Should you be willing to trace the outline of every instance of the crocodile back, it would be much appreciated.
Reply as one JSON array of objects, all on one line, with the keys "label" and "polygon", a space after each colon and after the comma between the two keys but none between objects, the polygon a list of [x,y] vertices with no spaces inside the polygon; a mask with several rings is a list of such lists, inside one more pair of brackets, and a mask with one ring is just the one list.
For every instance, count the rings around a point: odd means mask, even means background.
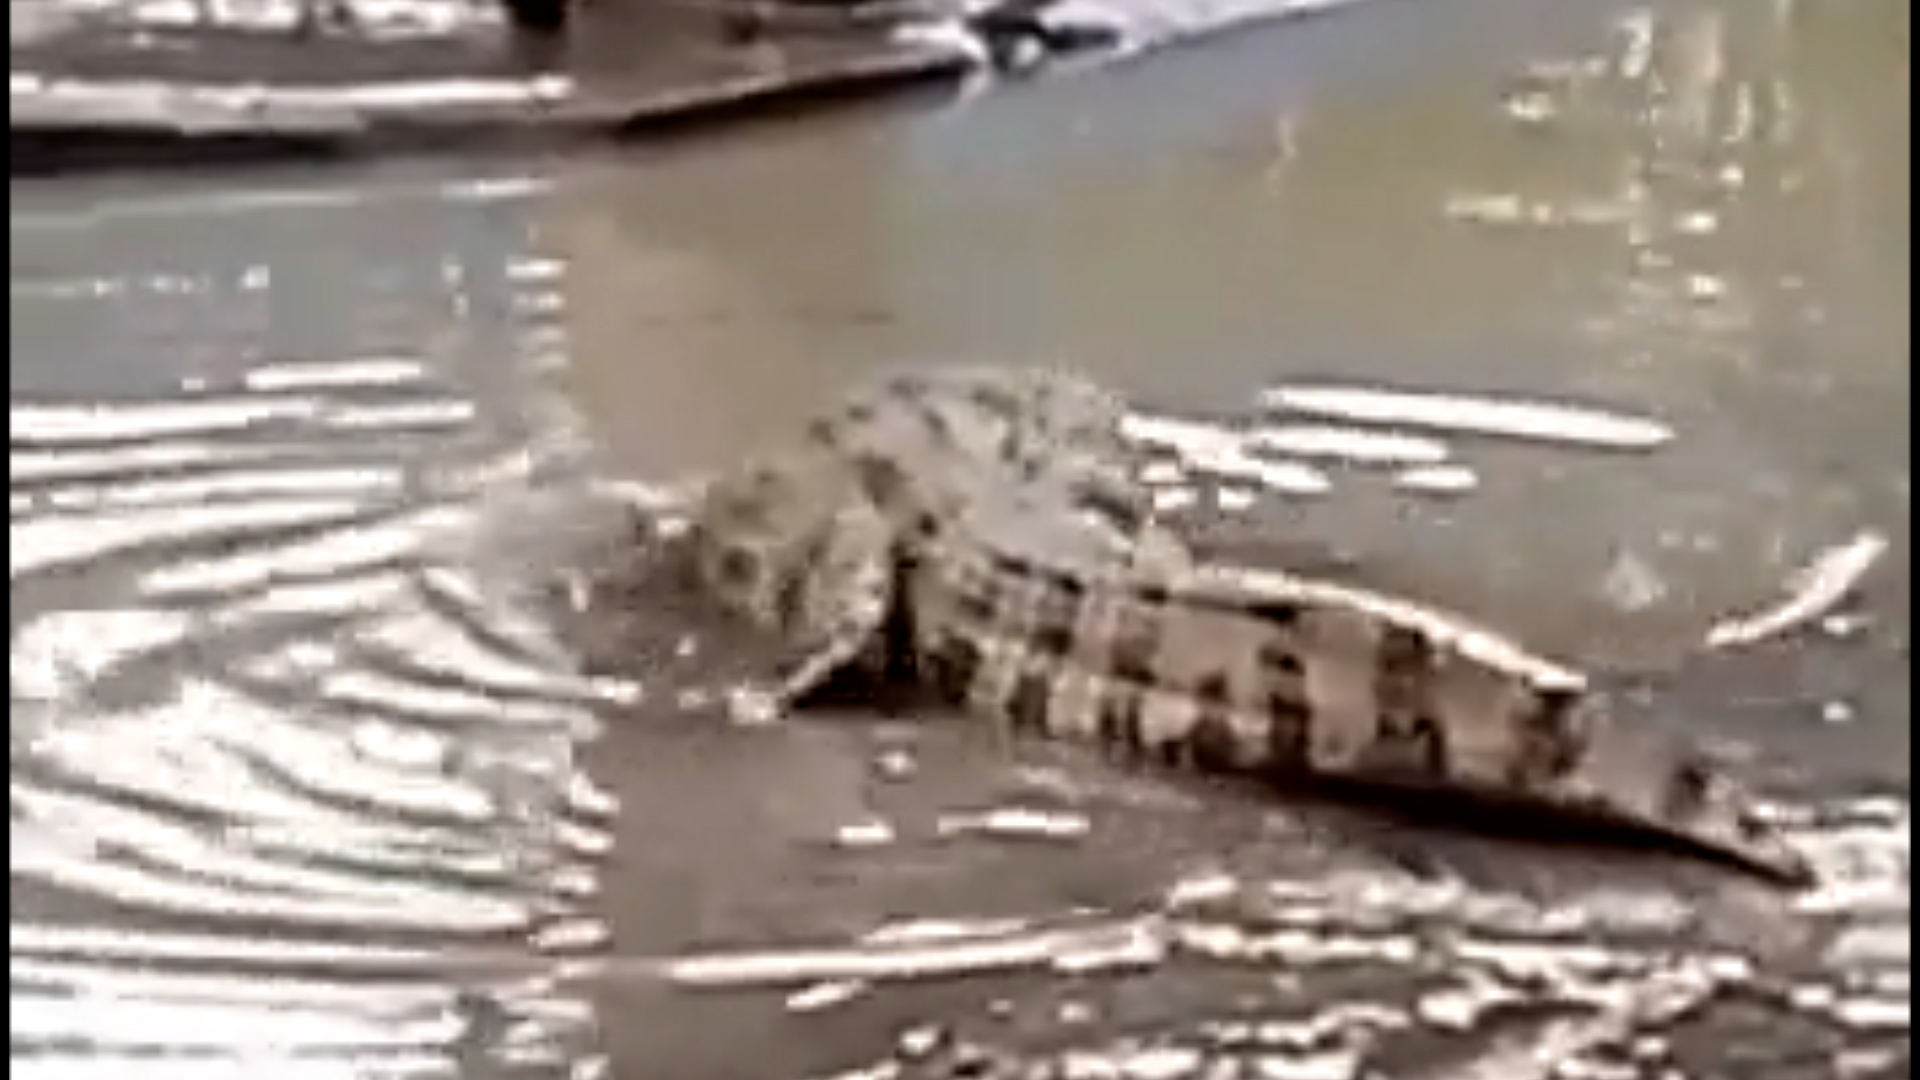
[{"label": "crocodile back", "polygon": [[[829,598],[844,581],[867,574],[853,568],[864,558],[894,557],[892,548],[949,528],[961,518],[992,512],[996,527],[1098,533],[1114,551],[1131,550],[1150,532],[1149,547],[1175,559],[1179,545],[1151,528],[1145,503],[1131,476],[1131,450],[1119,430],[1126,406],[1116,395],[1076,375],[1046,370],[957,367],[893,374],[863,386],[806,426],[801,437],[768,448],[707,484],[690,518],[688,534],[699,578],[717,600],[762,628],[799,633],[820,617],[809,597]],[[875,552],[876,533],[884,533],[887,553]]]},{"label": "crocodile back", "polygon": [[1658,731],[1619,722],[1578,673],[1457,617],[1393,597],[1282,573],[1205,566],[1150,573],[1103,564],[1057,546],[1005,545],[995,532],[949,536],[937,557],[915,567],[910,604],[928,681],[958,703],[1013,727],[1106,744],[1130,756],[1171,764],[1275,778],[1316,776],[1375,785],[1449,791],[1599,818],[1661,832],[1787,878],[1805,875],[1802,858],[1760,821],[1750,798],[1693,748]]}]

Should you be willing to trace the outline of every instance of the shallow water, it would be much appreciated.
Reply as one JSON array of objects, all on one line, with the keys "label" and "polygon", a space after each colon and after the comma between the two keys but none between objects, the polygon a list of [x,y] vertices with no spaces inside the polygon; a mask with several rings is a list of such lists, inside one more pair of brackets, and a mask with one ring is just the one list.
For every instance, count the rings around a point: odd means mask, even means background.
[{"label": "shallow water", "polygon": [[[449,164],[12,187],[12,1047],[26,1075],[551,1076],[1897,1076],[1909,1055],[1907,9],[1894,2],[1627,5],[1385,2],[934,107],[878,111],[519,171]],[[1423,830],[1115,770],[1076,752],[1022,746],[1014,763],[964,724],[824,720],[749,731],[717,724],[703,704],[728,643],[656,611],[663,648],[617,684],[587,679],[520,585],[579,554],[601,525],[573,493],[594,477],[657,483],[723,462],[868,370],[976,358],[1068,359],[1138,396],[1167,507],[1254,548],[1273,535],[1335,553],[1356,575],[1468,610],[1582,665],[1663,672],[1661,712],[1744,745],[1826,882],[1787,900],[1686,864]],[[1891,542],[1839,618],[1726,656],[1698,649],[1715,620],[1771,602],[1797,567],[1868,529]],[[1443,394],[1578,407],[1416,415]],[[1394,413],[1332,409],[1351,387],[1408,392]]]}]

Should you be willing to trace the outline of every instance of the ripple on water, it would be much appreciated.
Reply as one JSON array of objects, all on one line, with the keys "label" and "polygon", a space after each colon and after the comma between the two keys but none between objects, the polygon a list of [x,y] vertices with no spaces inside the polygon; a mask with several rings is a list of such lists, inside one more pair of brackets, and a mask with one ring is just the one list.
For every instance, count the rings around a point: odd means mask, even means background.
[{"label": "ripple on water", "polygon": [[[987,971],[1022,964],[1068,977],[1027,983],[982,1011],[908,1029],[887,1055],[840,1076],[1311,1077],[1432,1076],[1535,1080],[1572,1076],[1716,1076],[1729,1062],[1811,1054],[1824,1063],[1821,1075],[1863,1076],[1906,1060],[1908,1019],[1904,944],[1868,958],[1855,917],[1816,917],[1819,959],[1811,964],[1769,961],[1766,948],[1716,942],[1703,934],[1700,897],[1668,885],[1599,887],[1554,900],[1338,861],[1258,880],[1208,873],[1172,888],[1159,911],[1072,933],[1038,926],[978,926],[920,943],[914,964],[889,973],[881,954],[737,957],[699,969],[707,979],[823,979],[789,1000],[791,1009],[847,1008],[890,978],[911,977],[940,962]],[[1835,871],[1844,846],[1884,899],[1888,928],[1906,925],[1905,842],[1897,829],[1846,829],[1810,823],[1801,838]],[[1889,809],[1835,804],[1830,815],[1842,820]],[[1122,955],[1124,963],[1078,962]]]},{"label": "ripple on water", "polygon": [[[533,457],[517,437],[487,430],[459,373],[428,350],[256,363],[231,376],[186,378],[178,391],[108,400],[14,394],[11,433],[11,992],[14,1064],[30,1076],[466,1076],[484,1058],[492,1075],[591,1075],[596,1061],[586,1008],[560,991],[540,956],[594,939],[592,862],[604,853],[606,804],[572,760],[598,695],[477,570],[464,548],[484,525],[483,495],[522,484]],[[226,289],[227,315],[243,326],[280,281],[262,273],[195,281],[195,290],[85,289],[15,274],[14,306],[45,319],[98,317],[100,297],[140,294],[153,305]],[[507,290],[545,290],[547,275],[508,275]],[[320,215],[339,209],[322,202],[275,211]]]}]

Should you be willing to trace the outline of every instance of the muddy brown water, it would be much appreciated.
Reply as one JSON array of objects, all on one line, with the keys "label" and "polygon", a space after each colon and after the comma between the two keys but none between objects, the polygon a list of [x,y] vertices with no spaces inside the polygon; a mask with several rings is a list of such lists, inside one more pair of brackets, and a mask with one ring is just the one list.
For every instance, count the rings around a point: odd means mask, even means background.
[{"label": "muddy brown water", "polygon": [[[935,106],[875,109],[600,158],[12,185],[11,1058],[28,1076],[536,1077],[1895,1077],[1909,1067],[1908,9],[1900,3],[1416,4],[1375,3]],[[1140,774],[1061,747],[1001,747],[956,717],[829,717],[753,730],[716,722],[709,699],[753,651],[651,593],[627,683],[591,682],[523,584],[600,550],[607,522],[578,490],[600,477],[655,484],[724,462],[871,370],[974,359],[1068,360],[1127,390],[1185,451],[1151,478],[1219,544],[1320,551],[1355,575],[1465,609],[1585,666],[1661,673],[1651,711],[1738,744],[1824,884],[1792,898],[1654,855],[1495,839]],[[1890,545],[1839,617],[1739,653],[1700,655],[1707,626],[1767,601],[1815,554],[1871,529]],[[1567,412],[1529,436],[1298,412],[1329,384],[1582,404],[1617,421],[1589,431]]]}]

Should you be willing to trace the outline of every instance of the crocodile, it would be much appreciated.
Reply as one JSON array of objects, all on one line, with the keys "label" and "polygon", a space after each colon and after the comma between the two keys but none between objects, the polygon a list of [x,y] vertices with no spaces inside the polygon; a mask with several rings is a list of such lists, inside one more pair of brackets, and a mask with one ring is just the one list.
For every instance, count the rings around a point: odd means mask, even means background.
[{"label": "crocodile", "polygon": [[1335,581],[1201,561],[1154,513],[1122,424],[1129,407],[1120,396],[1070,371],[977,366],[898,372],[863,384],[792,438],[705,482],[693,504],[684,536],[692,578],[728,611],[778,636],[793,652],[760,699],[777,711],[802,706],[830,680],[853,673],[904,679],[1003,728],[1100,743],[1134,758],[1279,782],[1316,780],[1457,794],[1624,824],[1790,884],[1811,882],[1810,866],[1704,750],[1672,733],[1624,722],[1585,675],[1449,612]]}]

